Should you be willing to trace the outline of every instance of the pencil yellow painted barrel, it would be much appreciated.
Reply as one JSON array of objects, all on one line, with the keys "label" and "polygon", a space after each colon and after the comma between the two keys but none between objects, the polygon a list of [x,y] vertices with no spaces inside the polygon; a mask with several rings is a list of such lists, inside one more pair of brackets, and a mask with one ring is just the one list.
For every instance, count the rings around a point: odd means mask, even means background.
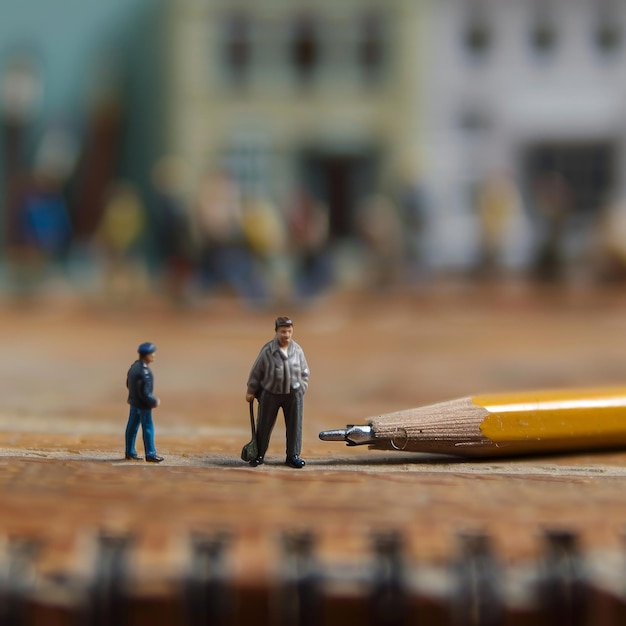
[{"label": "pencil yellow painted barrel", "polygon": [[626,442],[626,387],[571,390],[554,390],[484,395],[473,397],[472,402],[489,413],[481,423],[480,429],[484,436],[495,443],[530,441],[559,442],[595,441],[595,444],[613,445]]}]

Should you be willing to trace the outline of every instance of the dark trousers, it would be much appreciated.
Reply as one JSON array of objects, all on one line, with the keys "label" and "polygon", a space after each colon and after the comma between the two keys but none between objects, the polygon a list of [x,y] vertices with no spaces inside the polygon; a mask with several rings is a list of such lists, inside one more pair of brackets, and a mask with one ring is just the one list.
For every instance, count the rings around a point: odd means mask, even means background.
[{"label": "dark trousers", "polygon": [[286,431],[286,456],[300,455],[301,449],[302,433],[303,397],[302,391],[298,391],[287,394],[275,394],[263,391],[259,401],[256,437],[259,457],[264,457],[269,445],[271,434],[275,425],[279,409],[283,409]]}]

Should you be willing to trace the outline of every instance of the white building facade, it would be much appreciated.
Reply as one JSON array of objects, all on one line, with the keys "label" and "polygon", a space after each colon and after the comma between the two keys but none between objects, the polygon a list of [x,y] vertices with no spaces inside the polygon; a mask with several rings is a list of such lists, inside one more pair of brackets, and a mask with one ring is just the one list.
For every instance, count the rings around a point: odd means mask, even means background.
[{"label": "white building facade", "polygon": [[533,184],[543,175],[556,170],[566,179],[571,196],[571,218],[567,227],[567,244],[573,255],[584,246],[585,234],[610,196],[626,192],[626,47],[623,33],[626,22],[626,3],[615,0],[429,0],[429,36],[422,38],[421,60],[425,68],[420,91],[423,135],[419,138],[425,176],[434,202],[430,223],[429,260],[434,266],[464,268],[477,261],[480,236],[476,218],[475,189],[490,177],[505,174],[516,184],[523,210],[509,230],[504,263],[519,268],[531,262],[534,232]]}]

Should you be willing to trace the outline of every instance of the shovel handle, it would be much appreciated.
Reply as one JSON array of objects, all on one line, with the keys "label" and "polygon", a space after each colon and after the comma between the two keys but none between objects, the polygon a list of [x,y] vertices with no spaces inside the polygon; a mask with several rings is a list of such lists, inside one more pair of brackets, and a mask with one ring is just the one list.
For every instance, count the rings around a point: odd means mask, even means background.
[{"label": "shovel handle", "polygon": [[253,409],[254,400],[252,400],[249,404],[250,423],[251,423],[252,438],[254,438],[256,429],[255,427],[254,408]]}]

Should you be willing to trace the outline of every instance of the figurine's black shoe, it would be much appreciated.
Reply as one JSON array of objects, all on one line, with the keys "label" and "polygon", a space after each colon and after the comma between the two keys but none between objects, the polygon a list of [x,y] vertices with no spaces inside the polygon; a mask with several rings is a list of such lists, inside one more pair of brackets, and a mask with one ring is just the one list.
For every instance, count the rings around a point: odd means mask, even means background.
[{"label": "figurine's black shoe", "polygon": [[264,463],[264,458],[261,456],[259,456],[249,462],[249,465],[253,467],[255,467]]},{"label": "figurine's black shoe", "polygon": [[136,454],[132,454],[126,453],[125,455],[125,459],[128,460],[135,460],[139,461],[144,459]]},{"label": "figurine's black shoe", "polygon": [[297,455],[287,456],[286,460],[286,464],[293,468],[300,469],[306,465],[305,461]]},{"label": "figurine's black shoe", "polygon": [[146,462],[159,463],[163,461],[164,459],[164,457],[163,457],[155,455],[153,456],[146,456]]}]

